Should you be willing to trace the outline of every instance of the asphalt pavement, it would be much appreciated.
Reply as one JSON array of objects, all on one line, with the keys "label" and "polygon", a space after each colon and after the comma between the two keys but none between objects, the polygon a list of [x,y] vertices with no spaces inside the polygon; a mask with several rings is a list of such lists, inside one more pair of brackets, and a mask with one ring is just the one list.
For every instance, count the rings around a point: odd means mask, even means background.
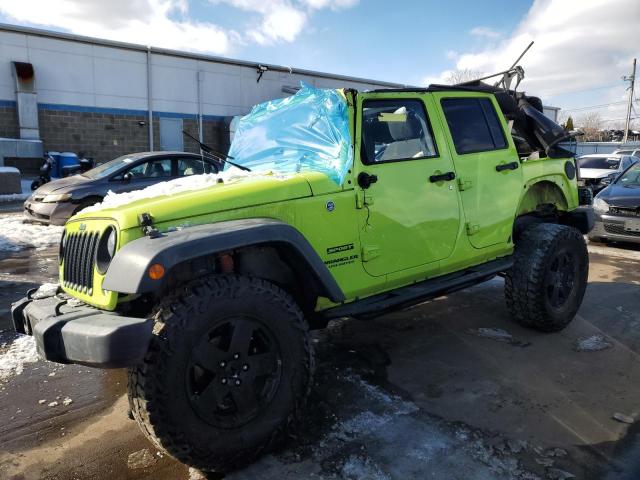
[{"label": "asphalt pavement", "polygon": [[[502,279],[498,278],[474,288],[368,321],[343,319],[314,334],[318,365],[305,420],[286,444],[245,470],[226,475],[230,479],[295,479],[300,478],[395,479],[422,478],[473,479],[640,479],[639,401],[640,395],[640,252],[637,247],[591,245],[589,286],[581,309],[572,324],[561,333],[544,334],[528,330],[511,322],[504,303]],[[56,247],[0,253],[0,368],[0,426],[0,479],[194,479],[203,477],[154,449],[127,415],[126,370],[103,371],[74,365],[56,365],[34,358],[30,343],[10,331],[9,304],[34,286],[57,279]]]}]

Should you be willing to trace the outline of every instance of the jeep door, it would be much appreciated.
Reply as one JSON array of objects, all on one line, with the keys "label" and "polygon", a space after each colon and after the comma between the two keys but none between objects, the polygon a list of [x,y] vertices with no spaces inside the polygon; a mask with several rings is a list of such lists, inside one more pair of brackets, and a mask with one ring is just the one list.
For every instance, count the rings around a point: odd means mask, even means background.
[{"label": "jeep door", "polygon": [[429,96],[412,93],[367,93],[358,95],[356,138],[356,176],[358,183],[356,190],[358,197],[357,205],[360,210],[360,233],[364,268],[370,275],[378,276],[436,262],[449,256],[455,247],[459,226],[460,209],[453,165],[441,126],[432,124],[435,117],[438,122],[433,103]]},{"label": "jeep door", "polygon": [[434,100],[438,105],[443,124],[448,126],[447,131],[448,143],[452,152],[464,209],[466,231],[470,242],[477,249],[499,244],[510,244],[511,240],[513,221],[517,210],[522,188],[522,170],[519,159],[505,120],[493,96],[454,92],[434,93]]}]

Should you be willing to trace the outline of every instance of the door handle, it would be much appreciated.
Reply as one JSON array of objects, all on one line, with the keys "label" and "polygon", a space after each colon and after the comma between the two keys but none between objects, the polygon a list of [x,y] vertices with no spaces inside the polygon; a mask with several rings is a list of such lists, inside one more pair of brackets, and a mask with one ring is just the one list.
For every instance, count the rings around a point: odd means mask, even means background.
[{"label": "door handle", "polygon": [[447,172],[443,174],[433,175],[432,174],[429,178],[430,182],[434,183],[442,181],[451,181],[455,179],[456,177],[454,172]]},{"label": "door handle", "polygon": [[504,164],[500,164],[495,167],[496,171],[499,172],[506,170],[515,170],[519,168],[519,163],[514,161],[509,163]]}]

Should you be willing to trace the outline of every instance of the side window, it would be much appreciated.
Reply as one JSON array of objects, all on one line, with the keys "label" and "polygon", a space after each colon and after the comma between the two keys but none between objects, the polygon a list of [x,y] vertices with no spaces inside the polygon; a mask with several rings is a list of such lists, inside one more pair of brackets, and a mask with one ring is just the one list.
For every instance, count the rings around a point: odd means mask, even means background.
[{"label": "side window", "polygon": [[363,163],[368,164],[381,163],[391,161],[416,159],[437,156],[437,151],[430,125],[428,121],[424,105],[420,100],[402,99],[394,100],[377,100],[365,101],[363,105],[362,134],[362,146],[361,154]]},{"label": "side window", "polygon": [[195,158],[177,158],[177,172],[178,176],[188,176],[201,174],[208,173],[215,173],[216,169],[207,161],[201,159]]},{"label": "side window", "polygon": [[501,125],[492,102],[487,98],[451,98],[441,100],[442,106],[455,147],[457,153],[461,154],[494,150],[506,148],[507,144]]},{"label": "side window", "polygon": [[157,159],[146,162],[144,162],[128,170],[132,177],[132,179],[170,177],[171,175],[171,159]]}]

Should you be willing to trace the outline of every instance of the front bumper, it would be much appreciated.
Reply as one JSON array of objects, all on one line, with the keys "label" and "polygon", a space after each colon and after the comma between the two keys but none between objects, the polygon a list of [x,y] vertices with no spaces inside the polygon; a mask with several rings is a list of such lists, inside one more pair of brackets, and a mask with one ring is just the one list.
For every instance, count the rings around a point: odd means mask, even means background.
[{"label": "front bumper", "polygon": [[77,204],[69,202],[58,202],[52,203],[46,202],[39,202],[29,199],[24,202],[24,216],[30,220],[45,224],[60,225],[64,225],[68,219],[72,216],[78,206]]},{"label": "front bumper", "polygon": [[577,229],[583,234],[587,234],[594,228],[595,220],[595,216],[593,208],[590,206],[581,206],[573,210],[565,213],[561,218],[561,223],[565,225],[571,226]]},{"label": "front bumper", "polygon": [[38,353],[46,360],[64,364],[73,363],[102,368],[118,368],[134,366],[144,359],[152,333],[153,320],[122,316],[114,312],[103,311],[89,306],[61,293],[44,298],[33,299],[31,291],[28,296],[12,304],[11,311],[14,327],[17,332],[35,336]]},{"label": "front bumper", "polygon": [[589,238],[595,241],[601,239],[605,239],[615,241],[634,243],[640,243],[640,232],[630,232],[625,230],[625,221],[634,219],[638,220],[638,217],[626,217],[604,214],[596,214],[595,225],[593,229],[589,234]]}]

